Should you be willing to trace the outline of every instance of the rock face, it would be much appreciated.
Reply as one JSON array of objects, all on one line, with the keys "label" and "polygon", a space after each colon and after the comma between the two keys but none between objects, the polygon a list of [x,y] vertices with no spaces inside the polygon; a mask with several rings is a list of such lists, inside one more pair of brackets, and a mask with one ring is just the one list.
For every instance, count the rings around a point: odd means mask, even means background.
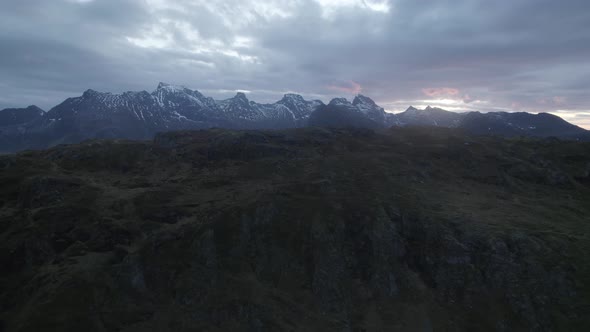
[{"label": "rock face", "polygon": [[353,100],[352,104],[364,114],[368,118],[376,123],[385,124],[387,115],[383,108],[377,105],[373,100],[368,97],[358,94]]},{"label": "rock face", "polygon": [[37,331],[49,328],[62,331],[216,331],[239,330],[266,331],[415,331],[448,330],[521,331],[589,330],[588,234],[590,225],[589,187],[590,144],[555,140],[504,140],[486,137],[470,137],[448,129],[397,128],[378,133],[365,129],[332,129],[308,128],[282,131],[231,131],[222,129],[161,133],[151,142],[101,140],[0,157],[0,304],[0,326],[7,331]]},{"label": "rock face", "polygon": [[309,101],[305,100],[302,96],[295,94],[285,94],[283,98],[276,103],[282,105],[286,107],[292,113],[294,118],[296,122],[296,127],[305,127],[310,116],[319,106],[323,105],[323,102],[316,100]]}]

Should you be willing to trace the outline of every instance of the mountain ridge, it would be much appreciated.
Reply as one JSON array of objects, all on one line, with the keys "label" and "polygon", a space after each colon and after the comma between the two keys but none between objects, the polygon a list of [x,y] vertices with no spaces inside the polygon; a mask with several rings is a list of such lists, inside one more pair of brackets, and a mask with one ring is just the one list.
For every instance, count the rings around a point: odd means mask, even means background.
[{"label": "mountain ridge", "polygon": [[329,127],[357,127],[375,129],[391,127],[418,126],[461,128],[473,134],[482,135],[547,137],[552,136],[561,138],[590,140],[590,132],[567,122],[559,117],[545,113],[537,115],[521,112],[515,113],[497,112],[485,113],[473,112],[457,113],[430,106],[422,110],[411,106],[404,112],[394,114],[387,112],[372,99],[361,94],[356,95],[352,101],[342,98],[334,98],[327,104],[319,100],[307,100],[301,95],[289,93],[274,103],[258,103],[249,99],[245,93],[239,91],[231,98],[216,100],[199,92],[182,86],[160,82],[154,91],[128,91],[120,93],[101,92],[91,89],[84,91],[81,96],[68,98],[45,113],[34,105],[23,109],[6,109],[0,111],[0,152],[7,152],[43,148],[65,143],[77,143],[86,139],[103,138],[112,138],[146,140],[153,138],[156,133],[168,131],[211,128],[244,129],[282,129],[312,126]]}]

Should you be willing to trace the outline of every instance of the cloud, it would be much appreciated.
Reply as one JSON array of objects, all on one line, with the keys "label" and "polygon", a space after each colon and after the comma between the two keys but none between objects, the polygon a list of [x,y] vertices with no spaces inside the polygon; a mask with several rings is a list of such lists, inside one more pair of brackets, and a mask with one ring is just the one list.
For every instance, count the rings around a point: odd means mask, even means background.
[{"label": "cloud", "polygon": [[427,96],[431,97],[452,96],[456,96],[461,92],[457,89],[451,88],[426,88],[421,91]]},{"label": "cloud", "polygon": [[434,103],[439,104],[444,101],[452,100],[455,104],[457,100],[464,104],[468,104],[477,100],[473,99],[469,94],[465,94],[461,95],[460,89],[450,88],[426,88],[422,89],[422,93],[428,97],[435,98]]},{"label": "cloud", "polygon": [[348,94],[352,94],[354,95],[359,94],[362,90],[362,89],[361,85],[351,80],[352,81],[343,82],[342,84],[338,85],[329,85],[327,88],[330,90]]},{"label": "cloud", "polygon": [[559,116],[570,122],[574,123],[579,126],[584,128],[590,130],[590,109],[581,111],[569,110],[559,110],[548,112],[558,116]]},{"label": "cloud", "polygon": [[438,1],[432,0],[264,0],[122,0],[68,1],[23,0],[4,3],[0,12],[0,89],[0,107],[36,104],[48,108],[89,88],[105,91],[152,90],[160,80],[208,91],[216,98],[229,97],[230,91],[250,90],[249,98],[263,101],[276,101],[284,91],[294,91],[326,101],[332,97],[362,92],[384,105],[416,105],[425,100],[453,100],[460,104],[446,106],[459,109],[524,111],[537,112],[563,110],[575,115],[590,109],[587,93],[590,89],[590,25],[590,4],[586,1],[518,0],[511,2],[475,0]]}]

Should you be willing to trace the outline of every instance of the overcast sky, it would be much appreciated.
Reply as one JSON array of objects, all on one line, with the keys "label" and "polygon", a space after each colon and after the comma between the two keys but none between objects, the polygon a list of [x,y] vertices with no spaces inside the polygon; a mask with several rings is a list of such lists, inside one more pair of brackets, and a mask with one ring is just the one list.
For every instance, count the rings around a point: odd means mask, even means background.
[{"label": "overcast sky", "polygon": [[551,112],[590,129],[590,0],[578,0],[270,0],[0,0],[0,108],[35,104],[47,110],[67,97],[79,95],[88,88],[115,93],[131,90],[154,90],[159,81],[188,86],[215,98],[228,98],[238,90],[247,92],[250,99],[262,102],[277,101],[287,91],[326,101],[337,96],[351,97],[358,93],[370,96],[389,111],[402,111],[410,105],[421,107],[432,105],[454,110]]}]

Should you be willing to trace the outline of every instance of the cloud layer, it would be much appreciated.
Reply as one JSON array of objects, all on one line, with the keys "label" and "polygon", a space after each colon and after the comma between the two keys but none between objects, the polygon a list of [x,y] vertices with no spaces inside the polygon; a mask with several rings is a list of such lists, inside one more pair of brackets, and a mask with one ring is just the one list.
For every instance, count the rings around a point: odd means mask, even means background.
[{"label": "cloud layer", "polygon": [[252,99],[274,102],[287,92],[300,93],[309,98],[327,99],[337,96],[349,96],[361,92],[373,98],[388,110],[401,111],[411,104],[417,107],[431,105],[456,110],[553,112],[577,124],[590,128],[590,33],[590,3],[584,0],[553,1],[541,0],[490,1],[484,0],[272,0],[268,1],[240,0],[217,1],[213,0],[22,0],[3,3],[0,13],[0,108],[33,104],[47,108],[88,88],[104,91],[152,90],[160,80],[185,85],[217,98],[226,98],[238,90],[249,91]]}]

